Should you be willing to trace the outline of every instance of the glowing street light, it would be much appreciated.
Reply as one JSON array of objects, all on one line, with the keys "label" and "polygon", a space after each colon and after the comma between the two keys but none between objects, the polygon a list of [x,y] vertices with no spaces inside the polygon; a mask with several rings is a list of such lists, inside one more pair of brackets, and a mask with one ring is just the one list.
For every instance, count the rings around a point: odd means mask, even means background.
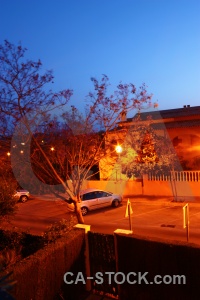
[{"label": "glowing street light", "polygon": [[10,156],[12,154],[9,152],[7,152],[7,156]]},{"label": "glowing street light", "polygon": [[117,145],[115,148],[116,151],[119,155],[122,151],[124,149],[120,146],[122,145]]},{"label": "glowing street light", "polygon": [[[117,145],[115,148],[116,153],[117,152],[119,160],[118,162],[120,166],[120,171],[119,169],[120,175],[120,181],[121,179],[121,171],[120,158],[120,154],[121,154],[123,149],[121,145]],[[117,174],[118,170],[116,170],[116,182],[117,180]]]},{"label": "glowing street light", "polygon": [[50,150],[53,151],[56,149],[53,147],[51,147]]}]

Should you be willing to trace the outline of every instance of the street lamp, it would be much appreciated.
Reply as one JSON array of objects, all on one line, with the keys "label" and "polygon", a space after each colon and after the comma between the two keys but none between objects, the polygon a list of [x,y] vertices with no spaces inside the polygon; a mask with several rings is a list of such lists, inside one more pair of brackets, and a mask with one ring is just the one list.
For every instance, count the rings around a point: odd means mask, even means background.
[{"label": "street lamp", "polygon": [[[120,154],[121,154],[123,150],[122,146],[118,144],[115,148],[115,150],[118,155],[119,161],[119,165],[120,163]],[[119,171],[120,169],[120,181],[121,179],[121,164],[120,167]],[[117,179],[117,169],[116,171],[116,181]]]},{"label": "street lamp", "polygon": [[115,148],[116,152],[120,155],[120,153],[121,153],[123,149],[122,149],[121,145],[117,145]]}]

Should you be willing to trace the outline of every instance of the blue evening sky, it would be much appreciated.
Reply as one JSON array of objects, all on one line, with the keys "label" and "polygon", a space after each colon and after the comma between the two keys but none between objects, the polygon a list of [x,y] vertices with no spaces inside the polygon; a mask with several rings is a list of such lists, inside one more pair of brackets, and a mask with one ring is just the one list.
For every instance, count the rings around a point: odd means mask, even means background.
[{"label": "blue evening sky", "polygon": [[91,76],[100,79],[102,74],[106,74],[109,78],[113,88],[121,81],[125,83],[133,83],[138,87],[143,83],[147,84],[149,93],[154,93],[153,101],[158,101],[160,109],[168,109],[182,107],[186,104],[193,106],[200,105],[200,0],[195,0],[0,0],[0,44],[5,39],[16,45],[20,40],[23,46],[27,48],[26,57],[35,60],[40,58],[45,69],[52,69],[55,77],[54,90],[56,91],[67,88],[74,89],[73,101],[77,105],[82,105],[84,98],[92,89]]}]

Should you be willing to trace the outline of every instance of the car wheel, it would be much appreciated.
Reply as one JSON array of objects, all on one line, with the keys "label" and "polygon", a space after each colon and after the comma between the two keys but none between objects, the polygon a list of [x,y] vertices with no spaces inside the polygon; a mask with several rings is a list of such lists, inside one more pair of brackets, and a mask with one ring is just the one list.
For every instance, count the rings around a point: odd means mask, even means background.
[{"label": "car wheel", "polygon": [[24,195],[20,197],[20,201],[24,203],[28,200],[28,197],[25,195]]},{"label": "car wheel", "polygon": [[88,208],[86,207],[82,207],[81,210],[83,216],[85,216],[88,212]]},{"label": "car wheel", "polygon": [[119,205],[119,201],[117,199],[113,201],[112,204],[113,207],[118,207]]}]

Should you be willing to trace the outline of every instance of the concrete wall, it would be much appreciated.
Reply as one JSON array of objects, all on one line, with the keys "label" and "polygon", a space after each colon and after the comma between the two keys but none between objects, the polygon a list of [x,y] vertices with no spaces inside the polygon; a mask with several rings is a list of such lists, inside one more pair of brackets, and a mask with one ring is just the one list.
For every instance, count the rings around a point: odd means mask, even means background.
[{"label": "concrete wall", "polygon": [[125,197],[138,195],[149,196],[166,196],[173,197],[173,189],[175,193],[176,192],[178,197],[196,197],[200,196],[200,182],[193,182],[181,181],[176,181],[175,189],[173,183],[169,181],[150,181],[144,178],[143,182],[139,181],[131,180],[126,181],[122,180],[116,181],[88,181],[84,182],[83,188],[94,188],[103,189],[114,193],[118,193],[124,195]]},{"label": "concrete wall", "polygon": [[120,180],[118,181],[88,181],[84,182],[83,189],[92,188],[96,188],[101,189],[115,193],[125,195],[123,196],[132,195],[142,195],[143,193],[142,183],[141,182],[133,181],[126,181]]}]

